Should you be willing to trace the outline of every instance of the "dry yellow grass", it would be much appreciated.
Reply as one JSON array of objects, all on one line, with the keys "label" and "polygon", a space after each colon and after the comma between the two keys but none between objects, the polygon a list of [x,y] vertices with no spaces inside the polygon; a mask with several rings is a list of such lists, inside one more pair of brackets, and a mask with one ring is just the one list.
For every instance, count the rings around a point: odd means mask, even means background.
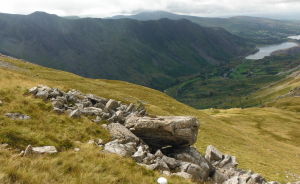
[{"label": "dry yellow grass", "polygon": [[[58,115],[52,112],[50,104],[38,99],[23,95],[26,89],[41,84],[57,87],[65,90],[73,88],[78,89],[85,93],[93,93],[100,96],[117,99],[127,103],[141,101],[152,114],[165,115],[188,115],[197,116],[201,121],[201,130],[196,146],[203,153],[207,145],[212,144],[228,154],[236,155],[242,168],[253,170],[262,174],[270,180],[291,181],[298,179],[293,177],[287,178],[287,172],[300,175],[300,142],[299,138],[300,132],[300,116],[295,107],[299,106],[300,102],[296,100],[284,101],[285,105],[279,105],[274,107],[239,109],[219,110],[215,109],[200,111],[178,102],[172,98],[158,91],[129,83],[119,81],[88,79],[65,72],[50,69],[8,58],[0,57],[0,60],[12,63],[23,70],[12,70],[5,68],[0,68],[0,98],[4,103],[0,108],[0,142],[7,142],[16,148],[23,148],[30,143],[36,145],[56,145],[62,152],[54,156],[37,156],[26,158],[13,158],[14,151],[0,150],[0,183],[49,183],[154,183],[159,173],[146,170],[136,165],[132,160],[108,154],[99,153],[99,149],[84,145],[88,139],[97,137],[109,140],[107,132],[86,118],[77,120],[71,119],[64,115]],[[34,119],[27,121],[12,121],[2,116],[5,112],[19,111],[31,115]],[[173,176],[170,183],[192,183]],[[77,153],[72,151],[72,147],[81,147],[81,151]]]}]

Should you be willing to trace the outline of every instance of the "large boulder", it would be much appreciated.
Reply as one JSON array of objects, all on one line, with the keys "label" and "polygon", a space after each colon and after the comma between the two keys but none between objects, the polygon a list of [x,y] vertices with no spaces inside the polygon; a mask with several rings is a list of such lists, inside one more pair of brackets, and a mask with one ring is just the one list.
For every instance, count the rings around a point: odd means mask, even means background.
[{"label": "large boulder", "polygon": [[129,129],[136,135],[149,145],[149,146],[159,148],[167,146],[173,146],[178,147],[191,145],[195,143],[198,133],[199,127],[199,123],[197,119],[193,117],[173,116],[169,116],[147,117],[149,116],[141,117],[135,116],[131,116],[125,120],[125,126]]},{"label": "large boulder", "polygon": [[107,126],[109,127],[107,127],[111,135],[113,140],[117,139],[123,141],[125,143],[130,142],[134,142],[138,143],[139,142],[139,138],[130,131],[124,126],[118,123],[112,123]]}]

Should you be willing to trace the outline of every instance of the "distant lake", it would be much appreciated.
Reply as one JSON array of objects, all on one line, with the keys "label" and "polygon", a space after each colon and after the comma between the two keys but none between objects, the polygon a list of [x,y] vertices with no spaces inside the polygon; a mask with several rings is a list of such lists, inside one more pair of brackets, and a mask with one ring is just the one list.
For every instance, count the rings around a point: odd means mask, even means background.
[{"label": "distant lake", "polygon": [[[257,60],[262,59],[266,57],[271,55],[274,52],[280,50],[288,49],[293,47],[298,46],[298,44],[293,42],[285,42],[280,44],[270,45],[266,46],[258,47],[259,51],[254,54],[247,56],[246,59],[253,60]],[[296,37],[300,39],[300,35],[298,36],[293,37],[295,38],[291,38],[291,39],[295,39]]]},{"label": "distant lake", "polygon": [[300,40],[300,35],[295,35],[297,36],[290,36],[287,38],[298,40]]}]

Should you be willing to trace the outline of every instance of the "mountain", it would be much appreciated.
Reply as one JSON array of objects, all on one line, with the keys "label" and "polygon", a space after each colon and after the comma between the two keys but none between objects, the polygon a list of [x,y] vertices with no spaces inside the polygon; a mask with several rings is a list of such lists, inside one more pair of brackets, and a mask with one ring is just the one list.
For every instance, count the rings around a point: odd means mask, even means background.
[{"label": "mountain", "polygon": [[148,20],[157,20],[165,18],[171,19],[173,20],[186,19],[203,26],[212,27],[221,27],[232,33],[244,38],[257,44],[267,44],[280,42],[286,39],[287,36],[296,34],[300,34],[300,21],[282,20],[271,19],[267,18],[253,17],[243,16],[239,16],[227,18],[213,18],[182,15],[161,11],[151,11],[149,12],[142,12],[134,15],[126,16],[120,16],[110,17],[113,19],[127,18],[132,19],[147,21]]},{"label": "mountain", "polygon": [[[159,91],[122,81],[85,78],[66,72],[43,67],[10,57],[0,55],[0,160],[1,164],[0,171],[0,183],[21,183],[40,184],[40,182],[58,184],[93,183],[130,183],[135,184],[146,183],[155,184],[157,179],[162,174],[156,171],[148,170],[138,165],[130,158],[125,158],[102,152],[98,146],[87,144],[90,139],[102,139],[108,142],[111,137],[105,129],[100,125],[105,122],[96,123],[85,117],[74,119],[65,114],[58,114],[52,110],[52,103],[43,100],[26,94],[27,89],[40,84],[65,90],[76,89],[84,93],[91,93],[102,97],[116,99],[126,104],[133,103],[143,104],[150,114],[163,115],[172,115],[194,116],[199,119],[201,126],[195,148],[203,153],[208,145],[214,145],[226,154],[235,155],[240,163],[239,167],[257,172],[269,180],[285,183],[298,180],[300,159],[297,155],[300,151],[300,117],[299,113],[300,105],[300,98],[295,96],[285,96],[289,91],[299,85],[299,70],[283,80],[276,82],[254,95],[258,98],[268,99],[264,107],[246,108],[198,110],[181,103]],[[25,149],[28,144],[35,146],[55,145],[59,149],[59,153],[52,155],[34,155],[22,157],[18,156],[21,150]],[[33,118],[25,121],[10,119],[3,115],[10,112],[17,112],[29,115]],[[192,184],[192,181],[184,179],[171,175],[168,179],[170,183],[179,184]],[[9,143],[6,148],[4,143]],[[79,151],[74,150],[79,147]]]},{"label": "mountain", "polygon": [[242,38],[233,35],[221,28],[208,28],[200,26],[187,20],[174,20],[164,19],[148,21],[141,21],[126,19],[120,19],[116,20],[89,18],[75,19],[64,18],[42,12],[36,12],[29,15],[22,15],[0,14],[0,52],[20,58],[26,59],[34,63],[49,67],[72,72],[86,77],[112,79],[128,81],[158,89],[165,89],[175,84],[178,77],[187,76],[204,73],[208,73],[220,66],[226,65],[231,59],[243,56],[254,50],[253,45],[249,44]]}]

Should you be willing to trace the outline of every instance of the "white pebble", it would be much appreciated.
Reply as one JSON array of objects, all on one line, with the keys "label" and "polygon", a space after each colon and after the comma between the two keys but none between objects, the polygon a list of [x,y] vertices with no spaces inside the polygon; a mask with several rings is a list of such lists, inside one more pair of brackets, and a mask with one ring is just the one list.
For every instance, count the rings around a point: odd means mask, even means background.
[{"label": "white pebble", "polygon": [[162,177],[158,178],[157,182],[160,184],[168,184],[168,182],[166,178]]}]

